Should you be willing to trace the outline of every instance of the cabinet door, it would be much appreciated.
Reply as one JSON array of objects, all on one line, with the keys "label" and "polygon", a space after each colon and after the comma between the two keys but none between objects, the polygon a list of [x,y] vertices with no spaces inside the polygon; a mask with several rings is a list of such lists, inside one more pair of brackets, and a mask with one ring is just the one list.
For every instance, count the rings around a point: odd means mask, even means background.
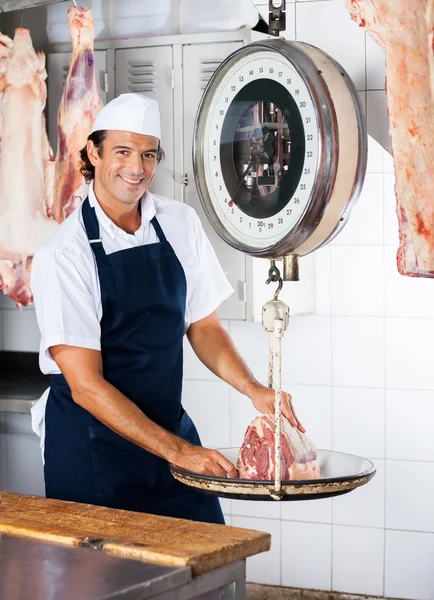
[{"label": "cabinet door", "polygon": [[219,308],[219,316],[224,319],[246,319],[245,289],[246,273],[246,255],[233,249],[219,238],[211,226],[202,208],[194,181],[192,158],[192,150],[194,127],[198,106],[205,88],[210,78],[221,62],[230,54],[242,46],[241,42],[226,43],[202,44],[187,45],[183,46],[183,115],[184,137],[184,164],[188,182],[185,188],[184,200],[197,211],[206,233],[212,244],[221,265],[235,292]]},{"label": "cabinet door", "polygon": [[171,46],[161,46],[130,49],[116,51],[115,91],[117,96],[122,93],[139,93],[151,97],[159,102],[161,120],[162,136],[161,145],[166,157],[157,168],[157,173],[150,189],[153,192],[170,198],[174,198],[174,188],[173,115],[173,91],[172,87],[173,67],[173,55]]},{"label": "cabinet door", "polygon": [[[47,66],[48,76],[47,80],[48,94],[47,104],[48,112],[48,134],[51,146],[56,154],[57,146],[57,127],[58,109],[63,92],[64,84],[69,68],[71,53],[54,53],[48,55],[47,62]],[[106,77],[107,66],[106,51],[102,50],[94,52],[96,74],[100,98],[104,104],[107,102]]]}]

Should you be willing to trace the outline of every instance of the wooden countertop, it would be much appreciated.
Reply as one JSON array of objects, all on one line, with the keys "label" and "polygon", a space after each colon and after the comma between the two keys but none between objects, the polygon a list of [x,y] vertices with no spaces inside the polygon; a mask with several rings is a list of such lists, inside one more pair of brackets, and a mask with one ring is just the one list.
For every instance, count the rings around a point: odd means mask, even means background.
[{"label": "wooden countertop", "polygon": [[36,538],[69,546],[87,546],[125,557],[170,566],[190,566],[194,575],[199,575],[270,549],[271,536],[263,532],[120,510],[9,493],[0,491],[0,533]]}]

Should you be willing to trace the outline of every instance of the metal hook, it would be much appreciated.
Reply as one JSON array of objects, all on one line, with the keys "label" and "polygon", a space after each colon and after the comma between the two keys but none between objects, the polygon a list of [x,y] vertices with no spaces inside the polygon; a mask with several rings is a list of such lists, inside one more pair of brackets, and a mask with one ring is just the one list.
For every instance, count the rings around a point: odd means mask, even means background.
[{"label": "metal hook", "polygon": [[76,8],[77,6],[78,8],[77,2],[76,4],[76,0],[73,0],[73,2]]},{"label": "metal hook", "polygon": [[23,12],[25,11],[21,10],[20,21],[20,28],[22,28],[23,24]]},{"label": "metal hook", "polygon": [[279,294],[282,289],[283,285],[283,281],[281,277],[280,271],[276,265],[274,260],[270,260],[271,265],[268,274],[269,276],[265,284],[269,284],[272,282],[278,282],[279,284],[277,289],[274,295],[274,299],[277,300]]},{"label": "metal hook", "polygon": [[279,282],[278,287],[274,295],[274,300],[277,300],[279,295],[281,291],[283,286],[283,282],[282,278],[279,278]]}]

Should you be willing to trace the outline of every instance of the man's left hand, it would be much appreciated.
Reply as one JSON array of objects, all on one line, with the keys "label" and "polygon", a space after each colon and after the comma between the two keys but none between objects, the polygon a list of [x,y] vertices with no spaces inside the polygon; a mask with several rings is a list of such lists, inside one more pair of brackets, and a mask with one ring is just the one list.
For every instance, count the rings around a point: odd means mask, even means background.
[{"label": "man's left hand", "polygon": [[[264,386],[260,384],[255,384],[247,395],[249,396],[256,410],[264,414],[270,413],[275,414],[275,390]],[[306,431],[298,419],[292,405],[292,396],[288,393],[282,391],[281,395],[282,399],[281,411],[283,416],[295,427],[297,427],[301,432],[305,433]]]}]

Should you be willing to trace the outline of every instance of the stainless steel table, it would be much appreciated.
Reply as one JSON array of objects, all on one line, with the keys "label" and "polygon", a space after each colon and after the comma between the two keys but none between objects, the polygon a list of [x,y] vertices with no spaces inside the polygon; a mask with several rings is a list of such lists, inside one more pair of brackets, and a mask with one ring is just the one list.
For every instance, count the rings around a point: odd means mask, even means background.
[{"label": "stainless steel table", "polygon": [[151,598],[161,600],[186,600],[190,598],[198,600],[245,600],[245,561],[241,561],[198,577],[193,578],[190,567],[173,568],[112,556],[102,551],[83,547],[67,547],[27,538],[0,534],[0,599],[6,600],[143,600]]}]

